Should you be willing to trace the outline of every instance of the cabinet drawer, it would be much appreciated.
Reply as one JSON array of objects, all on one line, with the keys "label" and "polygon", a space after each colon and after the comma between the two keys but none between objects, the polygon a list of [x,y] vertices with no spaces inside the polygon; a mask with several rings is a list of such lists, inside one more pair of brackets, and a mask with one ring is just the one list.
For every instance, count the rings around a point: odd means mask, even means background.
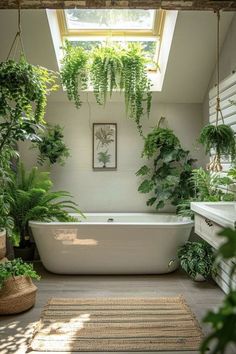
[{"label": "cabinet drawer", "polygon": [[214,222],[197,214],[195,214],[195,232],[211,245],[215,248],[218,248],[221,243],[224,242],[223,238],[219,238],[218,234],[222,229],[222,227]]}]

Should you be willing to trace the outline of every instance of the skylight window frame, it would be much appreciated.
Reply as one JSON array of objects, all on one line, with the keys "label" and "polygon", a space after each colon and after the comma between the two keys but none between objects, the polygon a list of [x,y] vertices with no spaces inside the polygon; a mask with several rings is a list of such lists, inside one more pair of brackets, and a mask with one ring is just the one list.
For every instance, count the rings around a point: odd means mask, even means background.
[{"label": "skylight window frame", "polygon": [[117,36],[140,37],[144,37],[155,36],[161,38],[163,30],[165,14],[165,10],[159,10],[155,10],[153,27],[151,30],[141,29],[130,29],[132,30],[126,29],[122,30],[118,29],[103,29],[99,30],[91,29],[69,29],[67,26],[67,22],[65,12],[64,10],[57,10],[57,14],[60,31],[62,38],[67,37],[91,36],[110,37]]}]

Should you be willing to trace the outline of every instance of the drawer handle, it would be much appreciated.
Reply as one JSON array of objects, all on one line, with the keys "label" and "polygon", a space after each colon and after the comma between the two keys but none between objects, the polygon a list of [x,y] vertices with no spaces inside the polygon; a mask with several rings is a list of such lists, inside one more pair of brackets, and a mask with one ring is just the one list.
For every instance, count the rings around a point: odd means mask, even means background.
[{"label": "drawer handle", "polygon": [[206,224],[210,227],[214,226],[213,225],[212,221],[206,218],[205,220]]}]

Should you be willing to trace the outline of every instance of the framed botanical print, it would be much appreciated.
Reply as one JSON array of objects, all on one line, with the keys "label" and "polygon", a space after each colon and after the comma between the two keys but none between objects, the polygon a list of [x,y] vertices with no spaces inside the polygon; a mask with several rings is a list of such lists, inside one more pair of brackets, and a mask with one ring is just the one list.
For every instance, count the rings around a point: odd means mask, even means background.
[{"label": "framed botanical print", "polygon": [[93,169],[102,171],[111,170],[116,170],[117,168],[117,123],[93,123]]}]

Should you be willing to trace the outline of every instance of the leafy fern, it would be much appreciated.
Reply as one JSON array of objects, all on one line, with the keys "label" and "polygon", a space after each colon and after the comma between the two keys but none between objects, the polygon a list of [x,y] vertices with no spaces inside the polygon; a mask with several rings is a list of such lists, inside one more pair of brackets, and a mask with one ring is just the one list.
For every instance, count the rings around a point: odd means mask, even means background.
[{"label": "leafy fern", "polygon": [[202,130],[199,138],[199,142],[205,146],[206,153],[211,153],[214,149],[215,156],[214,160],[209,164],[208,168],[213,171],[217,172],[222,170],[221,161],[221,156],[223,155],[230,156],[233,161],[236,156],[236,148],[235,141],[234,132],[230,126],[223,124],[214,126],[210,124],[205,126]]}]

